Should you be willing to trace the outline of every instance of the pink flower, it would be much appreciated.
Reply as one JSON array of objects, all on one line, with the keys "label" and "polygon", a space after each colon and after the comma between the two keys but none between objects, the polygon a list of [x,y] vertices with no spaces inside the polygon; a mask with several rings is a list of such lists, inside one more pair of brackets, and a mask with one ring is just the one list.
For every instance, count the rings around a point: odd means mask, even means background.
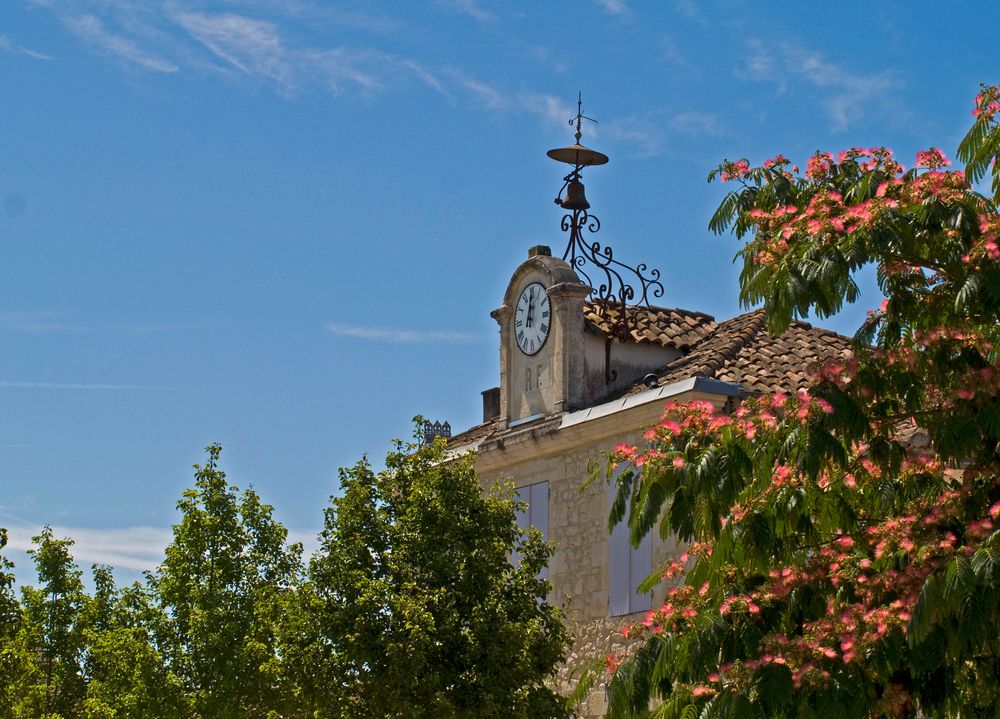
[{"label": "pink flower", "polygon": [[681,469],[685,466],[685,462],[683,458],[679,456],[675,456],[672,461],[673,466],[677,469]]},{"label": "pink flower", "polygon": [[614,452],[616,454],[626,458],[631,459],[635,457],[637,453],[636,447],[621,443],[616,446]]},{"label": "pink flower", "polygon": [[741,161],[725,163],[724,168],[721,174],[721,181],[726,182],[743,177],[749,174],[749,163],[745,160],[739,160]]},{"label": "pink flower", "polygon": [[919,167],[926,167],[930,169],[937,169],[951,164],[939,148],[931,148],[924,151],[918,152],[916,156],[916,165]]},{"label": "pink flower", "polygon": [[781,486],[787,482],[792,473],[792,468],[786,465],[778,465],[775,469],[773,475],[773,484],[776,486]]},{"label": "pink flower", "polygon": [[833,156],[829,153],[822,153],[818,152],[807,160],[806,178],[814,180],[823,179],[832,167],[833,161]]},{"label": "pink flower", "polygon": [[769,169],[777,165],[782,165],[790,163],[783,155],[779,154],[774,157],[765,161],[763,164],[764,167]]},{"label": "pink flower", "polygon": [[660,425],[665,431],[668,437],[669,436],[681,433],[681,426],[677,422],[670,420],[666,420],[660,423]]}]

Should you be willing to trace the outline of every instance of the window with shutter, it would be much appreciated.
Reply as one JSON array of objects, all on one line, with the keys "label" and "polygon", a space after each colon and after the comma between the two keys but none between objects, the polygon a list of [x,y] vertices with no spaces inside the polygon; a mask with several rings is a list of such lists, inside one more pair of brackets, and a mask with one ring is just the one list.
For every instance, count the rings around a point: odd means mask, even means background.
[{"label": "window with shutter", "polygon": [[[609,615],[618,616],[652,609],[652,593],[639,594],[636,590],[638,586],[652,571],[652,543],[651,534],[647,534],[636,548],[629,542],[629,528],[627,523],[628,507],[624,519],[614,527],[609,538]],[[624,463],[618,467],[613,475],[609,490],[609,509],[613,502],[617,489],[616,484],[617,476],[629,466]]]},{"label": "window with shutter", "polygon": [[[540,531],[544,540],[548,540],[548,506],[549,492],[548,481],[520,487],[516,490],[516,499],[525,503],[525,506],[517,510],[517,524],[523,531],[532,525]],[[515,551],[512,555],[512,560],[516,565],[520,560],[519,554]],[[547,578],[547,566],[539,574],[539,578]]]}]

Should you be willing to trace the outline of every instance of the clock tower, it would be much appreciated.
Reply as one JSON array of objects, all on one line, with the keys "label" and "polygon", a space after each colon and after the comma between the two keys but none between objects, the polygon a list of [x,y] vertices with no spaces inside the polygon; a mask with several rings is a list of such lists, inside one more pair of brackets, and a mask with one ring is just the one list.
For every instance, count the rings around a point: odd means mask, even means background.
[{"label": "clock tower", "polygon": [[585,380],[584,335],[584,301],[592,290],[564,260],[552,257],[549,247],[537,246],[530,249],[528,259],[517,268],[507,288],[503,305],[492,313],[500,328],[500,418],[508,423],[516,423],[575,409],[583,405]]}]

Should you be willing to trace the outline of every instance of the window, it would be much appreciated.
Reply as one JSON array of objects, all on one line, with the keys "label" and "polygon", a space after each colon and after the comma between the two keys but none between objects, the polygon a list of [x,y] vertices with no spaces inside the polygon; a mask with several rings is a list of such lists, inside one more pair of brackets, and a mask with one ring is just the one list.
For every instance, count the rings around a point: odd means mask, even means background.
[{"label": "window", "polygon": [[[614,527],[609,538],[609,615],[618,616],[652,609],[652,593],[638,594],[636,588],[652,572],[652,543],[651,534],[647,534],[641,541],[638,547],[633,547],[629,542],[628,507],[622,521]],[[616,483],[618,475],[628,467],[627,463],[621,463],[613,475],[609,493],[609,509],[614,500],[617,488]]]},{"label": "window", "polygon": [[[516,500],[526,503],[526,507],[517,510],[517,524],[523,531],[532,525],[540,531],[544,540],[548,540],[548,506],[549,492],[548,481],[520,487],[516,490]],[[519,555],[515,550],[511,560],[516,564],[520,559]],[[540,578],[547,578],[547,567],[540,572]]]}]

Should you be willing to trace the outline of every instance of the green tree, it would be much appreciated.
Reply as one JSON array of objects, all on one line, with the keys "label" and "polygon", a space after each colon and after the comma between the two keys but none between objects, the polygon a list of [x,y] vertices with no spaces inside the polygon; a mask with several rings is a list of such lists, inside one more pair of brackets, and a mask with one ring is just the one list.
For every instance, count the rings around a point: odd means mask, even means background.
[{"label": "green tree", "polygon": [[[560,613],[544,601],[548,583],[538,577],[551,552],[535,530],[523,536],[516,523],[514,500],[501,490],[483,494],[476,481],[472,457],[448,458],[441,442],[423,447],[401,443],[387,457],[385,471],[377,472],[364,460],[340,473],[342,495],[326,510],[321,546],[310,562],[309,580],[288,613],[286,652],[306,705],[319,717],[500,718],[567,716],[562,701],[547,685],[568,644]],[[509,559],[515,548],[522,560],[516,567]]]},{"label": "green tree", "polygon": [[150,589],[165,617],[162,621],[152,617],[156,646],[164,653],[168,668],[181,678],[196,715],[203,719],[279,716],[287,714],[290,692],[284,680],[276,650],[275,630],[279,599],[297,585],[301,571],[301,545],[286,545],[287,530],[272,517],[272,510],[251,489],[238,493],[218,467],[221,448],[214,444],[207,448],[208,460],[203,466],[196,465],[195,488],[184,492],[178,505],[182,518],[173,528],[173,540],[167,548],[164,561],[151,578]]},{"label": "green tree", "polygon": [[141,585],[135,584],[120,592],[115,588],[110,569],[98,565],[94,570],[95,594],[85,609],[86,623],[85,631],[87,688],[82,715],[88,719],[184,719],[192,714],[185,698],[181,680],[168,669],[163,657],[154,644],[152,628],[162,627],[167,618],[151,602],[151,598]]},{"label": "green tree", "polygon": [[611,657],[610,715],[673,717],[994,717],[1000,715],[1000,426],[1000,218],[994,201],[969,186],[992,166],[994,192],[999,194],[1000,88],[987,87],[976,100],[976,122],[958,150],[970,173],[947,169],[948,161],[937,148],[918,153],[915,168],[905,172],[884,147],[810,157],[804,177],[781,155],[753,169],[746,160],[725,163],[710,176],[741,185],[726,197],[709,226],[743,237],[741,299],[749,307],[763,302],[771,331],[781,333],[795,316],[829,316],[857,297],[856,275],[873,265],[886,300],[859,329],[853,354],[815,367],[815,386],[794,396],[773,395],[750,398],[732,415],[717,415],[708,404],[671,405],[646,446],[622,448],[612,461],[641,456],[641,472],[622,473],[611,521],[623,520],[630,495],[629,524],[633,541],[654,530],[690,543],[689,552],[662,570],[673,582],[664,604],[625,632],[636,641],[623,657]]},{"label": "green tree", "polygon": [[62,717],[66,719],[79,716],[86,688],[84,672],[84,610],[87,599],[81,579],[81,573],[70,552],[73,543],[72,539],[56,539],[50,526],[45,526],[40,535],[32,538],[34,547],[28,551],[35,563],[40,586],[22,588],[24,621],[17,640],[19,653],[31,659],[22,667],[23,673],[18,679],[16,716],[33,717]]},{"label": "green tree", "polygon": [[[23,624],[23,613],[14,591],[13,563],[0,553],[0,717],[13,716],[17,701],[19,678],[24,676],[30,659],[23,650],[23,644],[18,640]],[[8,542],[7,530],[0,527],[0,552],[4,550]]]}]

